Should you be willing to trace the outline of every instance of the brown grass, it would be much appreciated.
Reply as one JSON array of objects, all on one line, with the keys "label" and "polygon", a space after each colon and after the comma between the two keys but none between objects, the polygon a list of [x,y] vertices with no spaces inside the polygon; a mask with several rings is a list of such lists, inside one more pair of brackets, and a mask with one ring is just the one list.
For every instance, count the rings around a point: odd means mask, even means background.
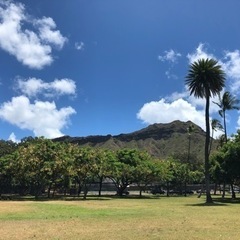
[{"label": "brown grass", "polygon": [[197,199],[195,196],[186,198],[182,197],[175,197],[169,198],[163,197],[159,199],[122,199],[78,201],[61,201],[39,202],[20,202],[0,201],[0,239],[4,240],[40,239],[82,239],[86,240],[97,239],[105,240],[132,239],[144,240],[149,239],[176,239],[180,240],[195,239],[224,239],[238,240],[240,235],[239,220],[239,215],[240,205],[237,203],[216,204],[212,206],[207,206],[203,205],[204,199]]}]

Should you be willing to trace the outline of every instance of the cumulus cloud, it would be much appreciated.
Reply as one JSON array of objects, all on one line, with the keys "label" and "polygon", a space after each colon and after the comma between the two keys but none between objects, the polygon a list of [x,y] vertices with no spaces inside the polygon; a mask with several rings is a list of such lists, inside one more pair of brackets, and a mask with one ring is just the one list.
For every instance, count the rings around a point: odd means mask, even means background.
[{"label": "cumulus cloud", "polygon": [[75,44],[75,48],[80,51],[83,51],[85,46],[86,45],[82,42],[76,42]]},{"label": "cumulus cloud", "polygon": [[52,18],[48,17],[43,17],[42,19],[36,20],[35,19],[34,25],[38,28],[39,32],[39,36],[42,41],[48,43],[50,43],[60,48],[60,50],[63,46],[66,40],[66,38],[62,36],[59,30],[54,30],[56,27],[56,25]]},{"label": "cumulus cloud", "polygon": [[171,102],[168,102],[163,98],[158,101],[154,101],[147,103],[145,103],[141,109],[139,111],[137,115],[137,118],[148,124],[159,123],[167,123],[171,122],[175,120],[187,121],[190,120],[198,125],[204,129],[205,128],[204,111],[200,111],[198,110],[188,102],[182,98],[175,100]]},{"label": "cumulus cloud", "polygon": [[33,132],[35,136],[44,136],[48,138],[53,138],[58,137],[64,134],[60,131],[68,125],[70,115],[76,113],[72,107],[68,107],[57,109],[55,102],[49,102],[35,101],[34,103],[30,103],[30,100],[25,96],[19,96],[17,97],[13,97],[11,101],[3,103],[0,107],[0,118],[22,129],[27,129]]},{"label": "cumulus cloud", "polygon": [[[159,101],[152,101],[144,104],[137,114],[137,118],[141,120],[144,124],[163,123],[168,123],[177,120],[183,121],[185,122],[190,120],[199,126],[205,131],[205,99],[201,99],[193,97],[194,96],[189,96],[189,92],[184,91],[182,92],[174,92],[170,95],[160,99]],[[212,97],[210,107],[210,114],[214,114],[218,112],[219,108],[217,105],[212,103],[212,101],[219,101],[215,98]],[[217,130],[214,134],[217,137],[223,133]]]},{"label": "cumulus cloud", "polygon": [[64,78],[66,79],[56,79],[52,82],[47,83],[40,79],[32,78],[30,78],[26,80],[24,79],[18,78],[17,80],[16,89],[21,91],[21,93],[29,97],[33,97],[39,95],[39,94],[43,95],[47,97],[52,97],[66,95],[75,95],[76,93],[76,85],[74,81],[70,79]]},{"label": "cumulus cloud", "polygon": [[173,63],[175,63],[180,56],[181,58],[181,54],[177,52],[172,49],[168,50],[170,51],[164,51],[164,55],[161,56],[160,54],[158,57],[158,59],[163,62],[167,61]]},{"label": "cumulus cloud", "polygon": [[[28,15],[25,8],[24,4],[19,3],[15,3],[12,1],[6,1],[0,0],[0,47],[7,52],[12,55],[16,57],[18,61],[27,66],[31,68],[37,69],[41,69],[45,66],[49,65],[53,62],[52,51],[52,46],[58,47],[60,50],[68,39],[62,36],[59,30],[55,30],[56,25],[52,18],[43,17],[42,19],[36,19]],[[29,29],[25,28],[26,25],[28,25]]]},{"label": "cumulus cloud", "polygon": [[240,51],[238,50],[236,50],[231,52],[226,50],[224,58],[221,63],[226,74],[229,79],[231,79],[231,86],[230,84],[231,92],[232,90],[235,94],[240,88]]},{"label": "cumulus cloud", "polygon": [[190,64],[200,59],[203,59],[212,58],[216,59],[214,55],[209,53],[208,52],[206,46],[202,43],[201,42],[193,53],[187,54],[187,58],[188,58]]}]

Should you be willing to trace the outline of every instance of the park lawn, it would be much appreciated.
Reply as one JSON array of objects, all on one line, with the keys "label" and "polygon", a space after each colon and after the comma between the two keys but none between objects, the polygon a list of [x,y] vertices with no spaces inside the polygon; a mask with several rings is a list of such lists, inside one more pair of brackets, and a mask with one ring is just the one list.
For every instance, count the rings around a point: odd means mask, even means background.
[{"label": "park lawn", "polygon": [[183,240],[190,239],[224,239],[238,240],[240,235],[239,220],[240,205],[239,201],[233,202],[229,201],[223,202],[218,202],[213,205],[208,206],[204,205],[205,197],[199,198],[195,196],[188,197],[177,197],[133,198],[129,197],[120,199],[107,197],[99,199],[95,197],[85,201],[81,200],[73,201],[62,200],[58,201],[0,201],[0,239],[6,240],[23,239],[51,239],[55,240],[60,239],[82,239],[86,240],[95,239],[103,240],[126,239],[136,239],[140,240],[153,239],[165,239],[169,240],[174,239]]}]

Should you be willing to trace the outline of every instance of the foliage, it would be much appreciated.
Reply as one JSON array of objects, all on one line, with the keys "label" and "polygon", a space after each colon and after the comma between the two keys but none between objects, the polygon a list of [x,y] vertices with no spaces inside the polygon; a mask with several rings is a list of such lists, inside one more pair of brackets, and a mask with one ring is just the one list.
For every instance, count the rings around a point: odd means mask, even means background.
[{"label": "foliage", "polygon": [[219,115],[223,118],[224,124],[225,140],[226,142],[228,138],[227,136],[226,119],[226,111],[229,110],[239,110],[240,108],[238,105],[240,102],[240,100],[236,99],[236,97],[231,94],[231,93],[227,91],[223,93],[222,98],[219,93],[219,102],[213,102],[220,108],[219,113]]},{"label": "foliage", "polygon": [[210,180],[209,171],[210,167],[209,163],[210,143],[210,121],[209,116],[210,98],[216,95],[219,95],[221,91],[225,85],[225,74],[221,67],[216,60],[212,59],[199,59],[199,60],[191,64],[185,82],[190,92],[190,95],[193,95],[198,98],[203,98],[206,100],[205,111],[206,138],[205,141],[205,172],[206,194],[206,202],[211,204],[212,200],[210,193]]},{"label": "foliage", "polygon": [[[223,145],[223,147],[211,157],[212,165],[212,173],[214,178],[219,182],[223,183],[227,183],[231,185],[239,185],[240,181],[240,131],[238,131],[238,132],[232,139],[232,140]],[[235,197],[234,194],[233,197]]]}]

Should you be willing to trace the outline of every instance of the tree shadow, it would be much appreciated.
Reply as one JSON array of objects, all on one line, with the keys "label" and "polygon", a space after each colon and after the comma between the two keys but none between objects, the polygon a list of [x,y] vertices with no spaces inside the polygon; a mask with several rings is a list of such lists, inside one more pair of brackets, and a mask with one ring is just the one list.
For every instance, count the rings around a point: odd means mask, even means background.
[{"label": "tree shadow", "polygon": [[240,204],[240,198],[233,199],[231,198],[213,197],[212,200],[213,198],[213,203],[204,203],[206,202],[201,203],[191,204],[187,204],[187,206],[201,206],[199,207],[207,206],[211,206],[215,207],[220,206],[228,206],[232,204]]},{"label": "tree shadow", "polygon": [[199,207],[215,207],[224,206],[228,206],[226,205],[228,204],[215,202],[211,203],[204,203],[206,202],[202,203],[191,204],[187,204],[184,206],[189,206],[196,207],[194,206]]},{"label": "tree shadow", "polygon": [[53,197],[51,196],[50,198],[45,195],[41,195],[37,197],[35,197],[31,195],[27,195],[23,196],[16,194],[10,194],[12,195],[1,196],[0,201],[24,201],[41,202],[62,201],[106,201],[110,200],[117,199],[140,200],[147,199],[158,200],[162,198],[164,196],[156,195],[143,195],[141,196],[136,194],[132,194],[120,196],[115,194],[102,194],[101,196],[95,195],[90,194],[86,196],[85,200],[82,194],[80,196],[74,195],[65,195],[67,196],[61,195],[56,195]]},{"label": "tree shadow", "polygon": [[233,199],[231,198],[213,198],[213,201],[217,203],[226,204],[240,204],[240,198]]}]

